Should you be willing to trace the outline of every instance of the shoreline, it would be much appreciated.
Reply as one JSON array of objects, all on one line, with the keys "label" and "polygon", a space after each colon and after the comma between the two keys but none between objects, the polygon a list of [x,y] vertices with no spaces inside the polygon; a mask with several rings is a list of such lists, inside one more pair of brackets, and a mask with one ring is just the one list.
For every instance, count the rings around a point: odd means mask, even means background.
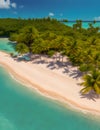
[{"label": "shoreline", "polygon": [[[22,84],[27,87],[35,90],[42,94],[44,96],[50,98],[54,100],[56,100],[62,103],[67,104],[72,108],[77,109],[75,110],[79,110],[92,114],[100,115],[100,109],[99,111],[100,105],[96,104],[98,105],[98,108],[96,109],[92,108],[93,102],[95,107],[96,103],[97,102],[94,102],[93,100],[92,105],[88,102],[87,101],[89,100],[86,98],[84,98],[84,100],[86,103],[85,105],[83,104],[85,103],[81,104],[82,102],[81,97],[77,97],[80,98],[79,102],[78,100],[77,102],[77,98],[74,100],[72,100],[76,97],[73,96],[73,94],[72,90],[74,91],[75,87],[74,89],[69,90],[69,92],[67,92],[68,88],[67,87],[65,94],[63,93],[60,93],[60,89],[61,90],[66,88],[60,88],[62,87],[56,88],[54,89],[50,89],[50,85],[52,85],[54,84],[57,87],[58,84],[59,87],[59,83],[61,82],[61,85],[63,82],[63,78],[66,83],[65,78],[66,77],[63,77],[64,76],[57,74],[59,73],[52,72],[52,70],[48,71],[44,69],[45,67],[44,68],[40,68],[42,67],[37,65],[33,66],[35,65],[31,63],[20,62],[20,64],[18,61],[14,61],[14,59],[13,59],[8,55],[10,54],[5,53],[0,51],[0,65],[8,71],[13,77],[13,78]],[[49,80],[47,79],[45,80],[48,80],[48,84],[47,88],[46,86],[47,85],[43,86],[44,84],[41,84],[41,80],[40,83],[36,82],[34,82],[35,80],[32,80],[31,73],[36,71],[34,69],[33,71],[29,73],[30,74],[29,77],[27,77],[28,73],[27,72],[25,76],[25,72],[24,74],[22,69],[22,72],[20,69],[19,71],[19,67],[21,67],[23,67],[25,70],[27,67],[27,70],[29,65],[34,68],[34,67],[39,66],[35,69],[39,69],[41,70],[40,73],[46,71],[47,75],[46,76],[43,73],[42,75],[41,79],[44,75],[45,77],[43,78],[49,78],[47,77],[46,77],[49,73],[49,75],[53,77],[54,75],[55,79],[57,77],[61,79],[61,81],[57,84],[57,83],[54,82],[52,84],[51,84]],[[69,97],[65,96],[66,93],[66,95],[69,93]],[[70,81],[76,80],[74,79],[70,79]],[[16,66],[12,67],[13,65],[14,63]],[[80,90],[79,86],[77,85],[78,86],[78,90]],[[74,82],[71,83],[73,87],[73,84]],[[38,77],[38,76],[36,73],[37,79]],[[95,99],[98,100],[100,101],[100,99]],[[80,91],[76,91],[77,93]],[[36,80],[38,81],[39,81],[39,79]],[[70,96],[72,99],[69,98]],[[86,106],[85,106],[86,104],[88,105]],[[66,78],[68,81],[67,77]],[[17,69],[16,67],[17,67],[18,67]],[[22,68],[20,68],[21,70]],[[63,91],[65,91],[64,89]],[[76,81],[75,82],[76,84]],[[24,67],[25,66],[25,68]]]}]

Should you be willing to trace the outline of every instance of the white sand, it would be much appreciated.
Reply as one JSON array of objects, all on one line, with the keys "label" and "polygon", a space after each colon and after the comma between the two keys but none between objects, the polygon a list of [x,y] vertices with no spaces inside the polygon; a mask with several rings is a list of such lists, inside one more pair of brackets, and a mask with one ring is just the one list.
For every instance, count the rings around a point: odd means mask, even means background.
[{"label": "white sand", "polygon": [[[28,87],[32,87],[37,89],[41,92],[46,96],[49,96],[63,102],[69,103],[75,107],[79,109],[88,111],[88,112],[100,114],[100,97],[99,99],[97,98],[89,99],[89,96],[83,98],[81,94],[80,96],[80,90],[82,87],[77,84],[80,83],[81,79],[79,77],[77,78],[73,78],[75,75],[75,71],[76,73],[77,69],[72,67],[73,66],[68,66],[68,72],[66,73],[62,73],[67,67],[62,68],[58,69],[56,68],[52,70],[49,68],[53,66],[51,66],[45,67],[49,64],[43,63],[45,64],[39,64],[31,62],[22,62],[24,61],[19,62],[10,57],[9,55],[3,52],[0,52],[0,64],[4,66],[7,69],[19,80],[25,83]],[[54,66],[57,67],[59,66]],[[35,61],[36,63],[36,60]]]}]

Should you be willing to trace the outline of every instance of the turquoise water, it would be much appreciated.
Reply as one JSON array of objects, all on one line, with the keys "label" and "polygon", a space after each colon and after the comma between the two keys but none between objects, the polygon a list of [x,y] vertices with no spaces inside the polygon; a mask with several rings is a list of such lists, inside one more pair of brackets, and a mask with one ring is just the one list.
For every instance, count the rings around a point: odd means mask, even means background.
[{"label": "turquoise water", "polygon": [[10,53],[13,52],[11,53],[15,53],[15,48],[14,50],[15,46],[15,43],[10,42],[7,38],[0,38],[0,50]]},{"label": "turquoise water", "polygon": [[[40,95],[40,94],[32,90],[31,90],[23,85],[20,84],[12,78],[6,70],[1,67],[0,68],[0,130],[100,130],[100,118],[96,121],[94,121],[93,116],[89,117],[88,116],[88,115],[80,113],[77,111],[72,111],[69,107],[67,108],[55,101],[53,101]],[[4,41],[1,41],[6,44],[7,51],[8,53],[9,44],[6,43],[4,39]],[[11,45],[10,48],[11,50]],[[8,49],[7,47],[8,45]]]},{"label": "turquoise water", "polygon": [[[87,29],[89,27],[89,23],[92,23],[90,22],[82,22],[82,27]],[[74,22],[64,22],[64,24],[72,27],[74,23],[75,25],[75,22]],[[100,22],[95,22],[97,23],[93,24],[94,27],[100,27]]]},{"label": "turquoise water", "polygon": [[92,118],[90,120],[86,115],[82,114],[78,114],[78,112],[74,112],[68,109],[56,102],[45,98],[33,91],[33,92],[27,88],[17,82],[11,78],[9,74],[2,68],[0,66],[0,130],[100,130],[100,122],[94,122]]}]

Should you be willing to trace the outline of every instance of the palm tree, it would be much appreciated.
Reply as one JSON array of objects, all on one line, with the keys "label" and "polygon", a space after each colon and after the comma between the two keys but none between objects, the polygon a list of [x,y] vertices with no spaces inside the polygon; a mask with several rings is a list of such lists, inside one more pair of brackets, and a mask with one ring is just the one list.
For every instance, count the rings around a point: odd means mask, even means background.
[{"label": "palm tree", "polygon": [[[69,46],[69,49],[67,55],[68,55],[70,60],[72,61],[73,65],[78,65],[81,64],[79,63],[83,61],[83,59],[82,50],[81,45],[80,47],[81,42],[77,40],[76,40],[72,42],[71,42]],[[81,61],[81,60],[82,60],[82,61]]]},{"label": "palm tree", "polygon": [[29,48],[23,43],[20,43],[16,45],[16,48],[15,48],[18,53],[21,54],[21,55],[29,52]]},{"label": "palm tree", "polygon": [[93,20],[93,24],[97,23],[96,22],[96,20]]},{"label": "palm tree", "polygon": [[81,32],[82,26],[82,20],[76,20],[76,22],[77,23],[73,24],[73,29],[78,30],[80,30]]},{"label": "palm tree", "polygon": [[95,70],[92,71],[88,74],[83,76],[83,80],[85,80],[80,84],[83,85],[84,87],[81,91],[82,95],[83,94],[89,93],[92,89],[96,94],[100,94],[100,71],[95,69]]},{"label": "palm tree", "polygon": [[21,29],[18,37],[17,40],[18,43],[23,43],[27,45],[29,48],[31,53],[31,47],[30,47],[33,42],[34,44],[34,40],[39,36],[39,34],[36,28],[29,26],[27,27],[23,27],[25,28]]},{"label": "palm tree", "polygon": [[45,40],[44,40],[40,37],[39,37],[33,41],[35,42],[31,44],[31,49],[33,54],[39,54],[40,58],[40,61],[42,57],[41,56],[42,53],[46,51],[47,51],[47,46]]}]

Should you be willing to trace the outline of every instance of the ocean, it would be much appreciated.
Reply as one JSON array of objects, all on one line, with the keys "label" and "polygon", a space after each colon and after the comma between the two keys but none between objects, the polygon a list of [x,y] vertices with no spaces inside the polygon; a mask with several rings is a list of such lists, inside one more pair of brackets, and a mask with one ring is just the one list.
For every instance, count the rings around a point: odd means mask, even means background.
[{"label": "ocean", "polygon": [[[100,120],[99,116],[98,118],[94,116],[87,114],[77,110],[72,109],[69,105],[65,105],[51,99],[45,97],[40,94],[35,90],[32,90],[16,81],[10,74],[10,73],[1,66],[0,67],[0,130],[100,130]],[[14,51],[12,48],[14,46],[8,46],[12,44],[10,41],[10,44],[7,44],[8,40],[4,41],[2,40],[4,39],[0,40],[0,44],[6,44],[5,47],[7,52],[11,52],[11,50]]]},{"label": "ocean", "polygon": [[[89,27],[89,23],[92,23],[94,27],[100,27],[100,22],[96,22],[94,25],[93,22],[82,22],[82,28],[88,29],[87,28]],[[74,23],[75,24],[77,22],[62,22],[66,25],[72,27]]]}]

